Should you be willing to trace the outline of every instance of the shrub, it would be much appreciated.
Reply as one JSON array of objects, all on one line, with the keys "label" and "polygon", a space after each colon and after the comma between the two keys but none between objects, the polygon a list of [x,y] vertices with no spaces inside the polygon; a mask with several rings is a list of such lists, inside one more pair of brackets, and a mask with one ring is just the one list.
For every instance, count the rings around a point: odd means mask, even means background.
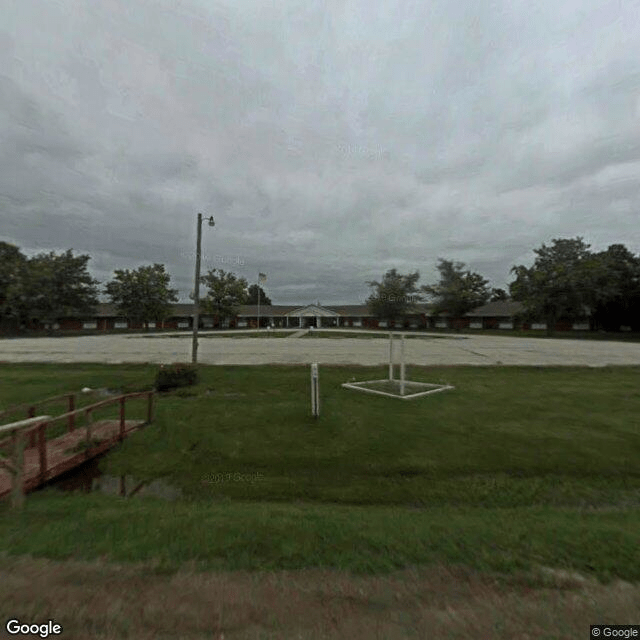
[{"label": "shrub", "polygon": [[196,365],[175,363],[171,365],[162,365],[158,371],[156,377],[155,386],[158,391],[165,391],[181,387],[192,386],[198,382],[198,373]]}]

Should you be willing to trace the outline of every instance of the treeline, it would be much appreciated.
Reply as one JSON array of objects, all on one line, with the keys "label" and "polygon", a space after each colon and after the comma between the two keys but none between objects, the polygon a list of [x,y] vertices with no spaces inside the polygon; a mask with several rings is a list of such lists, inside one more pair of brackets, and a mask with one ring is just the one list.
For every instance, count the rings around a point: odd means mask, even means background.
[{"label": "treeline", "polygon": [[[114,304],[122,316],[136,322],[162,322],[171,314],[172,303],[178,301],[177,290],[170,288],[171,278],[162,264],[143,266],[134,270],[115,270],[113,279],[103,286],[88,273],[89,255],[74,256],[71,249],[58,254],[54,252],[42,253],[28,258],[14,245],[0,241],[0,324],[6,327],[28,327],[35,322],[52,325],[60,318],[89,316],[94,313],[101,294]],[[271,301],[258,284],[249,285],[245,279],[219,269],[214,269],[202,276],[201,283],[207,290],[200,302],[205,312],[222,318],[233,315],[238,304],[257,304],[259,294],[261,305],[270,305]]]},{"label": "treeline", "polygon": [[[545,321],[550,329],[558,322],[588,318],[593,329],[616,330],[625,325],[636,331],[640,330],[640,259],[621,244],[615,244],[600,252],[593,252],[581,237],[573,239],[557,239],[534,250],[536,256],[532,266],[516,265],[510,271],[514,278],[507,291],[490,287],[489,281],[480,274],[466,269],[464,263],[440,259],[437,266],[440,276],[439,282],[418,287],[419,273],[400,274],[394,269],[387,272],[381,281],[367,282],[373,291],[367,302],[372,313],[379,318],[390,319],[404,317],[414,312],[417,303],[430,303],[434,315],[445,313],[457,318],[490,301],[512,300],[521,302],[524,308],[523,321]],[[89,255],[74,256],[71,250],[58,254],[45,252],[27,259],[15,245],[0,242],[0,322],[27,326],[33,321],[52,324],[60,318],[92,315],[100,294],[105,295],[123,317],[140,322],[161,322],[169,316],[172,304],[178,300],[177,291],[169,286],[171,279],[163,264],[143,266],[134,270],[115,270],[113,279],[103,286],[88,273]],[[201,300],[203,311],[222,319],[235,316],[241,304],[257,304],[270,305],[271,301],[257,284],[249,285],[246,279],[220,269],[213,269],[201,277],[201,284],[207,289]]]},{"label": "treeline", "polygon": [[439,259],[440,282],[418,288],[419,272],[403,275],[394,270],[387,272],[381,282],[368,282],[375,290],[367,302],[377,316],[386,319],[407,316],[418,302],[432,303],[434,315],[445,313],[460,318],[473,309],[494,300],[512,300],[521,302],[524,308],[521,319],[525,321],[545,321],[550,332],[557,322],[588,318],[592,328],[615,331],[626,325],[635,331],[640,330],[640,259],[621,244],[610,245],[606,251],[593,252],[581,237],[573,239],[554,239],[549,246],[543,244],[535,251],[536,257],[532,266],[516,265],[511,268],[514,279],[509,285],[509,291],[489,288],[489,282],[479,274],[467,270],[463,263]]}]

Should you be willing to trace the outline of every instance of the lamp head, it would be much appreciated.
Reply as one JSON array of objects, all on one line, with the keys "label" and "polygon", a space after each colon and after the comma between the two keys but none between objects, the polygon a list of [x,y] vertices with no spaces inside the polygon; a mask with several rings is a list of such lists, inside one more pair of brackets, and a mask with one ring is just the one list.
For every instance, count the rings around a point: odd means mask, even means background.
[{"label": "lamp head", "polygon": [[211,215],[208,220],[208,224],[210,227],[214,227],[215,225],[214,219]]}]

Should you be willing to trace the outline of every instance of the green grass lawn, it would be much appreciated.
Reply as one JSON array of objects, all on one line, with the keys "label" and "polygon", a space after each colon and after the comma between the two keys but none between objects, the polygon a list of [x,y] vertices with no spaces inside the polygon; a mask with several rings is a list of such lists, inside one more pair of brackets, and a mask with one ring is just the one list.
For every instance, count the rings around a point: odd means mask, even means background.
[{"label": "green grass lawn", "polygon": [[303,339],[332,338],[337,339],[355,338],[358,339],[388,339],[388,332],[384,332],[380,330],[376,330],[358,329],[351,332],[343,329],[333,331],[333,330],[312,329],[305,334],[300,338]]},{"label": "green grass lawn", "polygon": [[[466,336],[484,336],[528,338],[589,340],[640,342],[640,334],[635,333],[615,332],[561,331],[554,332],[553,336],[548,336],[546,332],[534,330],[464,329],[457,331],[451,329],[433,328],[422,328],[418,329],[393,329],[393,333],[404,333],[408,339],[464,338]],[[352,332],[345,331],[315,330],[306,333],[302,338],[356,338],[369,339],[373,338],[383,339],[388,338],[389,329],[356,329]],[[430,335],[419,335],[423,332]]]},{"label": "green grass lawn", "polygon": [[234,338],[238,339],[245,338],[263,338],[267,339],[278,338],[288,338],[299,330],[284,330],[280,329],[276,330],[272,330],[262,329],[263,330],[244,333],[228,334],[223,332],[217,333],[199,334],[200,337],[205,338]]},{"label": "green grass lawn", "polygon": [[[202,330],[198,333],[198,339],[214,339],[223,338],[232,339],[255,338],[287,338],[298,330],[283,331],[285,330],[277,330],[271,331],[264,329],[260,331],[252,331],[244,333],[228,333],[223,331],[212,333],[203,333]],[[193,338],[188,334],[160,334],[158,335],[145,335],[144,338],[166,338],[191,340]]]},{"label": "green grass lawn", "polygon": [[[60,495],[52,489],[29,496],[24,513],[11,518],[1,506],[0,547],[8,552],[61,557],[156,560],[171,568],[189,559],[208,567],[259,568],[332,566],[360,571],[382,571],[411,564],[444,561],[509,571],[540,563],[589,571],[604,579],[614,576],[640,580],[640,548],[637,543],[640,520],[640,367],[575,368],[511,367],[407,367],[410,380],[455,385],[455,390],[406,401],[342,389],[341,382],[384,378],[386,367],[320,367],[321,415],[317,421],[310,416],[309,368],[296,366],[201,366],[202,380],[197,386],[158,398],[155,423],[129,438],[101,462],[105,473],[145,480],[160,478],[182,490],[185,500],[169,503],[149,498],[124,499],[102,495]],[[0,404],[31,400],[84,386],[128,388],[152,384],[156,367],[144,365],[15,365],[0,365]]]},{"label": "green grass lawn", "polygon": [[607,341],[640,342],[640,334],[636,332],[612,332],[590,331],[556,331],[550,336],[548,336],[546,330],[527,330],[517,329],[513,330],[503,329],[461,329],[459,332],[451,329],[437,328],[432,328],[424,330],[430,333],[436,333],[440,334],[444,337],[448,335],[459,335],[509,337],[556,339],[588,340]]},{"label": "green grass lawn", "polygon": [[[331,331],[323,330],[312,330],[300,337],[301,339],[318,338],[329,338],[342,339],[346,338],[367,339],[379,339],[388,340],[389,332],[382,330],[369,330],[355,331],[351,332],[342,330]],[[411,335],[407,329],[406,337],[417,339],[432,339],[445,338],[448,336],[428,335]],[[398,331],[393,332],[398,334]]]}]

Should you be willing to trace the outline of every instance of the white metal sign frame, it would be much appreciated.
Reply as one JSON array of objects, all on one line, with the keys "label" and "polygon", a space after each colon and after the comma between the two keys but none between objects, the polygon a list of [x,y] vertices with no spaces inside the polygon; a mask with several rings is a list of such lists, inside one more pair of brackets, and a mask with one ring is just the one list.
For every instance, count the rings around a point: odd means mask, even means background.
[{"label": "white metal sign frame", "polygon": [[[385,379],[343,383],[341,387],[360,391],[400,399],[411,399],[456,388],[450,385],[446,385],[408,381],[405,378],[405,361],[404,334],[400,334],[400,361],[399,365],[400,373],[400,377],[398,381],[394,380],[394,334],[389,332],[389,375],[388,380]],[[389,382],[397,382],[399,386],[400,394],[370,388],[371,385]],[[407,387],[420,388],[424,390],[406,394]]]}]

